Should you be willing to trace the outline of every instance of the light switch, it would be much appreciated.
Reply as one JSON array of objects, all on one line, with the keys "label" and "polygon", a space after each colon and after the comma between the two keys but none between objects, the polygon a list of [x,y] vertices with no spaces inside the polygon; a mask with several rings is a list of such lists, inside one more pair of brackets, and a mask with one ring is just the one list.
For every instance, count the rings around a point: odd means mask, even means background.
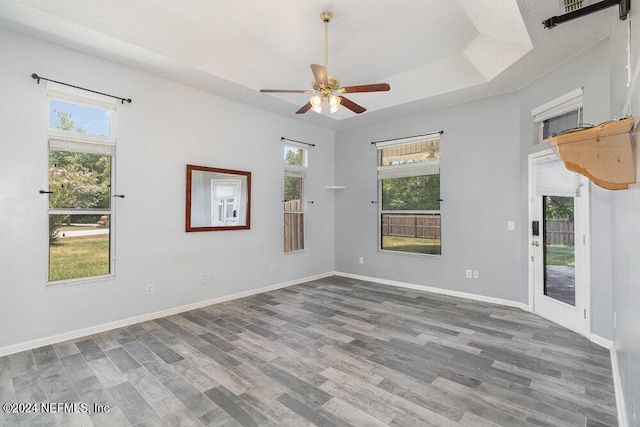
[{"label": "light switch", "polygon": [[508,221],[507,226],[508,230],[511,231],[515,230],[515,221]]}]

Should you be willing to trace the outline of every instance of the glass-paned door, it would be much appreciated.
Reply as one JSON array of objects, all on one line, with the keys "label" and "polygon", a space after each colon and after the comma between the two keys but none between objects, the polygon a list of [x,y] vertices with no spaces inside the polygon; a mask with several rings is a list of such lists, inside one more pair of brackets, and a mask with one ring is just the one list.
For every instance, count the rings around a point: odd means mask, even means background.
[{"label": "glass-paned door", "polygon": [[590,283],[589,276],[589,183],[587,179],[566,169],[564,163],[551,151],[530,155],[531,220],[530,261],[530,284],[534,312],[572,330],[582,334],[589,333],[589,320],[588,316]]},{"label": "glass-paned door", "polygon": [[544,252],[544,295],[575,307],[575,270],[576,266],[575,262],[574,197],[550,196],[543,196]]}]

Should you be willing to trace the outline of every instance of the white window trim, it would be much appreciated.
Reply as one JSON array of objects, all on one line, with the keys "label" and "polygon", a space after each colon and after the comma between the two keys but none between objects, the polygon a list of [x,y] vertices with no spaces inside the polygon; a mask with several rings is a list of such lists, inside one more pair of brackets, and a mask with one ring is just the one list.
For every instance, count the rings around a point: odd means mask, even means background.
[{"label": "white window trim", "polygon": [[[378,207],[377,224],[377,251],[380,253],[403,256],[407,256],[438,259],[442,257],[442,254],[425,254],[410,252],[395,251],[382,248],[382,214],[389,214],[397,213],[406,214],[441,214],[441,210],[409,210],[403,211],[382,209],[382,189],[381,180],[386,179],[440,174],[440,164],[441,160],[433,160],[428,162],[410,163],[397,165],[377,166]],[[383,149],[393,147],[419,142],[432,141],[441,139],[441,132],[418,136],[379,142],[374,143],[377,150],[377,161],[380,165],[380,157]]]},{"label": "white window trim", "polygon": [[[283,252],[285,255],[298,254],[303,253],[308,251],[308,242],[307,223],[308,219],[307,208],[307,183],[308,161],[308,153],[309,145],[285,139],[282,139],[283,144],[283,148],[288,147],[302,149],[302,166],[298,165],[291,165],[284,163],[284,176],[295,177],[302,178],[302,197],[301,204],[302,210],[298,211],[286,211],[286,213],[295,214],[302,214],[303,232],[303,248],[298,250],[284,251],[284,238],[283,241]],[[283,218],[282,223],[284,227],[284,218],[285,212],[283,208]],[[284,183],[283,186],[283,195],[282,199],[284,202]],[[282,236],[284,237],[284,230],[283,228]]]},{"label": "white window trim", "polygon": [[440,160],[432,160],[434,161],[424,162],[385,166],[378,166],[377,170],[378,174],[378,179],[385,179],[405,177],[413,176],[434,175],[440,173]]},{"label": "white window trim", "polygon": [[100,141],[93,142],[92,138],[58,138],[55,134],[55,132],[49,132],[49,149],[64,151],[78,152],[110,155],[115,156],[116,152],[116,148],[115,144],[107,144],[99,142]]},{"label": "white window trim", "polygon": [[[106,96],[63,85],[49,81],[47,81],[47,92],[48,100],[55,100],[108,111],[111,111],[110,132],[110,136],[106,136],[85,134],[86,138],[83,139],[115,145],[116,114],[117,108],[117,104],[113,98]],[[68,138],[73,140],[77,133],[49,128],[49,135],[62,139]]]},{"label": "white window trim", "polygon": [[546,143],[548,140],[543,139],[543,133],[544,121],[572,111],[578,110],[583,107],[583,88],[581,87],[572,91],[542,105],[531,110],[531,113],[534,123],[538,125],[538,143]]},{"label": "white window trim", "polygon": [[[68,144],[78,143],[87,144],[99,144],[113,147],[114,152],[115,150],[116,141],[115,136],[108,137],[97,135],[85,134],[57,129],[48,129],[49,140],[54,140],[61,144],[67,143]],[[114,116],[112,113],[112,119]]]},{"label": "white window trim", "polygon": [[300,142],[283,138],[281,140],[285,146],[289,146],[291,147],[307,149],[311,146],[313,146],[313,145]]},{"label": "white window trim", "polygon": [[581,87],[544,104],[531,110],[531,114],[535,124],[540,122],[576,109],[583,106],[583,90]]},{"label": "white window trim", "polygon": [[114,111],[116,110],[117,104],[114,99],[108,96],[99,94],[57,83],[51,81],[47,81],[47,95],[49,99],[55,99],[60,101],[72,103],[90,107]]},{"label": "white window trim", "polygon": [[309,145],[295,141],[290,140],[282,138],[283,147],[288,147],[302,149],[303,158],[302,159],[302,166],[294,165],[289,165],[283,162],[285,170],[302,170],[306,171],[308,167],[308,153]]},{"label": "white window trim", "polygon": [[303,166],[289,165],[285,165],[284,169],[285,173],[286,176],[305,177],[306,177],[308,168]]},{"label": "white window trim", "polygon": [[115,242],[116,238],[116,208],[113,198],[116,186],[115,170],[116,166],[116,143],[115,128],[117,105],[112,98],[70,87],[49,81],[47,81],[47,111],[50,111],[50,101],[54,100],[111,111],[110,136],[105,136],[80,133],[51,128],[48,129],[47,160],[49,156],[48,151],[53,150],[83,152],[95,154],[102,154],[111,156],[110,177],[110,209],[52,209],[47,205],[47,223],[50,215],[99,215],[106,214],[110,215],[109,246],[110,266],[108,274],[67,279],[53,281],[49,281],[49,235],[46,236],[47,260],[46,277],[46,288],[103,281],[115,278],[116,266]]},{"label": "white window trim", "polygon": [[416,142],[426,142],[441,139],[441,133],[437,132],[433,133],[417,136],[396,139],[385,141],[375,142],[375,145],[378,150],[384,148],[394,147],[397,146],[404,145]]}]

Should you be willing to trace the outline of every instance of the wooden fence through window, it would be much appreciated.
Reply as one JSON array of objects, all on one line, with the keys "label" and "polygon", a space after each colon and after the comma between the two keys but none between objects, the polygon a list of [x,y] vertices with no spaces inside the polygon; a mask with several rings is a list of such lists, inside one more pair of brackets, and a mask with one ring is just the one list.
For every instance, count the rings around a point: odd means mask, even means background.
[{"label": "wooden fence through window", "polygon": [[284,202],[284,252],[301,250],[304,249],[304,241],[302,204],[302,200],[292,200]]},{"label": "wooden fence through window", "polygon": [[441,215],[404,215],[382,214],[382,236],[390,236],[441,239]]},{"label": "wooden fence through window", "polygon": [[[382,219],[382,236],[390,236],[441,239],[441,219],[440,215],[403,215],[383,214]],[[574,245],[575,240],[574,231],[574,222],[569,220],[548,220],[545,225],[546,243],[549,244]]]},{"label": "wooden fence through window", "polygon": [[574,222],[569,220],[547,220],[545,223],[545,243],[548,244],[575,245],[574,230]]}]

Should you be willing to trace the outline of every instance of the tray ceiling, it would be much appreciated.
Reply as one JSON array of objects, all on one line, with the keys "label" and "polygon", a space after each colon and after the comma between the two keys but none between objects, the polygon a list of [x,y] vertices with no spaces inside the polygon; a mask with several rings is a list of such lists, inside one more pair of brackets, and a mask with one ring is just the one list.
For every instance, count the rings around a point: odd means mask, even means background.
[{"label": "tray ceiling", "polygon": [[[282,0],[276,3],[253,0],[241,2],[213,2],[206,0],[112,0],[107,3],[96,0],[3,0],[0,4],[0,25],[39,37],[233,99],[263,109],[332,129],[345,128],[518,89],[607,37],[614,18],[614,8],[567,23],[551,30],[542,28],[541,21],[560,12],[557,0],[481,0],[409,0],[395,3],[358,0],[313,2],[294,0]],[[261,94],[260,88],[310,89],[312,75],[309,64],[324,62],[324,24],[318,16],[322,10],[331,10],[335,15],[329,26],[329,72],[347,85],[384,82],[391,84],[391,92],[350,94],[349,98],[367,108],[367,112],[358,116],[343,108],[333,115],[310,112],[300,116],[293,113],[310,98],[304,94]]]}]

